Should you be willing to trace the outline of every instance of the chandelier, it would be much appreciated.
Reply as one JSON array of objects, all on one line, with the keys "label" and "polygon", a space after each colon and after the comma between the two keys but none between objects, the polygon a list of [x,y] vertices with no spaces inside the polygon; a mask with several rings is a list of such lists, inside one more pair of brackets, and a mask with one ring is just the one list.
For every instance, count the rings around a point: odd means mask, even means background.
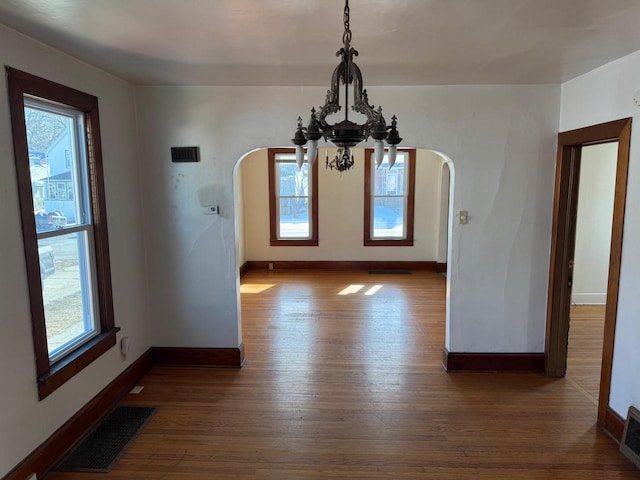
[{"label": "chandelier", "polygon": [[[395,163],[397,146],[402,140],[398,133],[396,115],[392,117],[391,125],[387,126],[380,107],[376,108],[369,104],[367,92],[363,87],[362,73],[352,59],[359,54],[351,45],[352,33],[350,29],[350,16],[349,1],[345,0],[343,46],[336,54],[342,60],[334,70],[324,106],[320,107],[317,113],[312,107],[309,123],[304,128],[302,118],[298,117],[298,126],[292,141],[296,146],[296,163],[301,169],[304,159],[304,147],[306,143],[309,166],[313,164],[317,158],[318,141],[321,137],[337,146],[338,150],[334,159],[330,162],[327,154],[326,167],[342,172],[351,169],[355,163],[350,149],[372,136],[375,141],[374,158],[377,168],[382,163],[384,155],[384,141],[388,144],[388,157],[389,169]],[[344,86],[344,120],[331,125],[326,121],[326,117],[342,110],[339,96],[341,84]],[[353,85],[353,101],[352,110],[367,117],[362,125],[349,120],[349,87]]]}]

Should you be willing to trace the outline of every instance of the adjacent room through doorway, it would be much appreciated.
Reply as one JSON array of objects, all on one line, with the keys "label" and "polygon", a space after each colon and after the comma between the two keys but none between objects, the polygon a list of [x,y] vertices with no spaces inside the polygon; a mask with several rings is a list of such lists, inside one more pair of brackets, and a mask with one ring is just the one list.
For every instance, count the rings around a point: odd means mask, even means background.
[{"label": "adjacent room through doorway", "polygon": [[[453,174],[451,162],[442,155],[425,149],[400,149],[395,165],[365,166],[366,161],[373,161],[372,150],[354,149],[355,166],[353,170],[341,173],[324,168],[325,159],[334,155],[336,149],[320,148],[317,162],[310,169],[306,162],[300,167],[296,166],[293,148],[258,149],[244,156],[235,169],[236,220],[238,267],[244,293],[276,284],[284,288],[287,276],[276,282],[276,276],[258,285],[244,278],[245,273],[255,271],[274,274],[286,271],[293,275],[296,270],[314,271],[318,273],[334,271],[334,285],[341,290],[356,289],[351,296],[362,295],[362,301],[379,306],[381,297],[385,299],[384,316],[390,325],[405,321],[401,297],[386,295],[391,284],[380,283],[381,275],[369,275],[370,271],[392,274],[391,280],[419,284],[418,279],[433,274],[438,277],[442,295],[442,311],[446,310],[446,280],[436,272],[445,273],[451,233],[450,216]],[[304,288],[300,284],[295,291],[299,305],[306,298],[309,308],[316,308],[315,316],[321,316],[329,304],[321,298],[310,301],[306,293],[316,291],[311,284]],[[340,276],[364,275],[363,279],[353,285]],[[249,350],[245,335],[247,326],[243,320],[243,341]],[[447,317],[444,313],[441,317],[443,333]],[[353,314],[366,316],[371,313],[358,310]],[[445,342],[443,336],[437,349],[440,353]],[[244,299],[240,307],[241,314],[245,310]],[[313,275],[301,283],[318,278]]]},{"label": "adjacent room through doorway", "polygon": [[599,394],[609,263],[618,148],[618,141],[601,144],[582,147],[580,164],[577,214],[575,234],[575,243],[567,366],[567,378],[576,384],[597,408]]}]

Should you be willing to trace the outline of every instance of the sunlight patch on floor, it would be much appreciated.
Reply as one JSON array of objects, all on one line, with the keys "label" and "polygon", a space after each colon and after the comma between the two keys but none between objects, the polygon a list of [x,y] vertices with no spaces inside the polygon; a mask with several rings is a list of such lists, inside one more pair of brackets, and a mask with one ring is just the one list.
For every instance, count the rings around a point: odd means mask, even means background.
[{"label": "sunlight patch on floor", "polygon": [[247,293],[248,294],[255,294],[263,292],[276,285],[274,284],[242,284],[240,287],[240,293],[243,294]]},{"label": "sunlight patch on floor", "polygon": [[373,295],[380,290],[383,286],[384,285],[375,285],[368,289],[364,294],[368,296]]},{"label": "sunlight patch on floor", "polygon": [[359,292],[363,287],[364,289],[364,285],[356,284],[352,284],[345,288],[337,294],[340,295],[346,295],[353,294]]}]

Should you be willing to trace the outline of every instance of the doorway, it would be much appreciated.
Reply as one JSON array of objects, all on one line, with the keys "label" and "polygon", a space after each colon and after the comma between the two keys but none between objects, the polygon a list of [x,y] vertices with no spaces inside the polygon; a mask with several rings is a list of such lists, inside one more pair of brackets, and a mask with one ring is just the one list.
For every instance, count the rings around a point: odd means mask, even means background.
[{"label": "doorway", "polygon": [[584,146],[581,150],[575,241],[573,275],[571,293],[570,324],[568,342],[567,379],[596,406],[599,393],[601,362],[612,225],[618,142]]},{"label": "doorway", "polygon": [[[234,167],[234,182],[236,249],[236,259],[238,270],[238,288],[240,292],[240,277],[252,270],[312,269],[353,270],[433,270],[438,266],[451,268],[451,254],[453,229],[452,218],[455,172],[453,161],[442,153],[424,149],[416,149],[416,165],[415,230],[420,242],[409,249],[392,253],[395,257],[386,258],[390,250],[363,247],[364,197],[364,168],[341,176],[323,167],[318,169],[319,195],[319,216],[320,242],[312,248],[272,246],[264,232],[269,232],[270,212],[268,198],[268,149],[257,149],[243,156]],[[449,294],[445,298],[445,346],[449,345]],[[365,149],[353,149],[356,165],[361,167],[365,160]],[[319,153],[319,163],[328,155],[334,155],[336,150],[322,147]],[[239,330],[242,331],[242,305],[238,297]],[[447,293],[450,288],[451,276],[445,282]]]},{"label": "doorway", "polygon": [[629,156],[631,118],[559,133],[553,217],[545,358],[545,371],[548,376],[562,377],[566,374],[571,301],[574,273],[574,260],[581,160],[584,146],[618,142],[608,275],[606,292],[603,342],[598,404],[598,423],[608,430],[614,425],[614,413],[608,408],[617,310],[623,226]]}]

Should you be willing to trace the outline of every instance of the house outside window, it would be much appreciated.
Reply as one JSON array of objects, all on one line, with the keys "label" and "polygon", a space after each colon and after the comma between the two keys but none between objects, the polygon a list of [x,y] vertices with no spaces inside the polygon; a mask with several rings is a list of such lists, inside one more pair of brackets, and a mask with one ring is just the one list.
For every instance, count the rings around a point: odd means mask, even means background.
[{"label": "house outside window", "polygon": [[306,161],[300,170],[295,162],[295,151],[291,149],[268,149],[269,172],[270,228],[270,245],[275,246],[279,245],[302,246],[318,246],[318,181],[317,177],[318,167],[317,161],[311,168]]},{"label": "house outside window", "polygon": [[[30,299],[33,336],[39,395],[42,400],[116,343],[117,329],[114,325],[102,167],[97,97],[7,67],[11,118]],[[43,184],[45,196],[40,198]]]},{"label": "house outside window", "polygon": [[395,164],[390,169],[386,153],[381,165],[377,169],[374,162],[372,149],[366,149],[365,154],[364,246],[413,246],[415,179],[415,150],[398,150]]}]

